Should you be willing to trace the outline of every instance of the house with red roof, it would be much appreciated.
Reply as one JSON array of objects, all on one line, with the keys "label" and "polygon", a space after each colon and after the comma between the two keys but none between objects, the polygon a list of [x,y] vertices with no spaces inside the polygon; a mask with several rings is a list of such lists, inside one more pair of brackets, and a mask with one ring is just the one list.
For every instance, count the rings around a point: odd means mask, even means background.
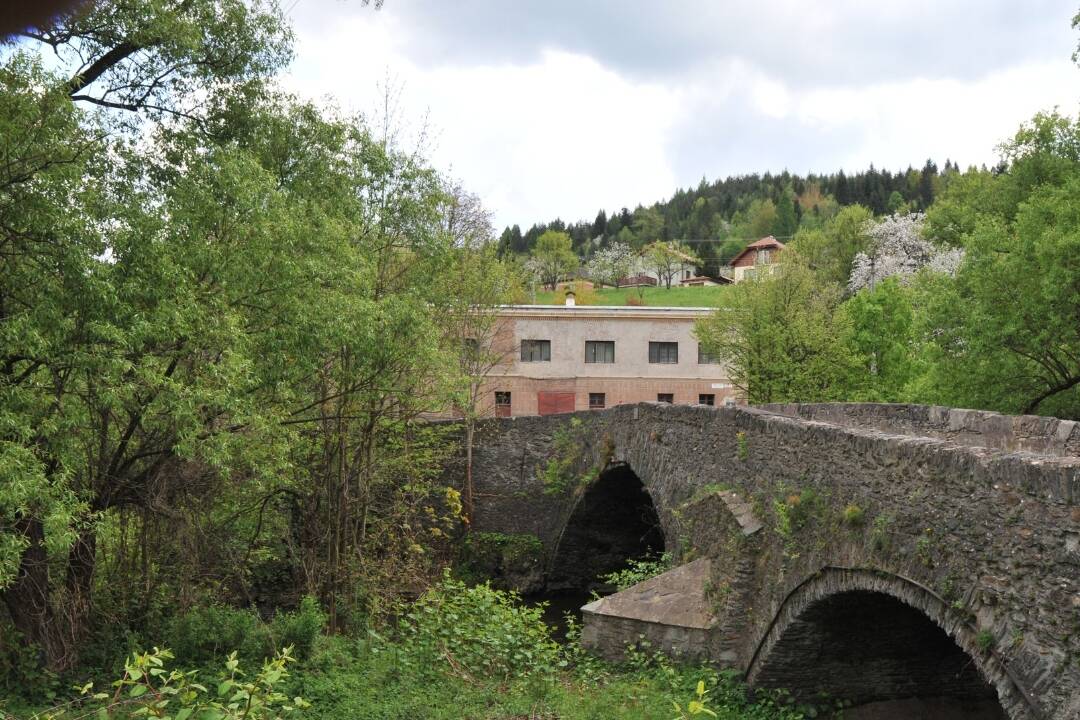
[{"label": "house with red roof", "polygon": [[733,281],[738,282],[758,276],[764,272],[773,272],[779,260],[778,255],[786,247],[773,236],[767,236],[746,246],[729,264]]}]

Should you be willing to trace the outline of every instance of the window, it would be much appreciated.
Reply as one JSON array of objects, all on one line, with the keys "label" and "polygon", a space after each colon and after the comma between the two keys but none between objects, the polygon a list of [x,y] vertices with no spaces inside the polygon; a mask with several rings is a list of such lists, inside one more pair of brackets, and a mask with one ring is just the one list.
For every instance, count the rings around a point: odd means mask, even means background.
[{"label": "window", "polygon": [[537,340],[527,339],[521,341],[521,362],[528,362],[551,361],[551,353],[550,340]]},{"label": "window", "polygon": [[606,405],[606,398],[605,393],[589,393],[589,409],[604,409]]},{"label": "window", "polygon": [[649,362],[653,363],[674,364],[678,363],[678,342],[649,342]]},{"label": "window", "polygon": [[585,363],[614,363],[615,341],[585,341]]},{"label": "window", "polygon": [[674,397],[672,393],[659,393],[657,396],[657,401],[663,403],[674,404]]},{"label": "window", "polygon": [[698,404],[702,405],[715,406],[715,394],[699,394],[698,400]]},{"label": "window", "polygon": [[511,413],[511,392],[495,391],[495,413],[496,417],[510,417]]},{"label": "window", "polygon": [[715,357],[705,351],[699,343],[698,348],[698,364],[718,364],[719,360]]},{"label": "window", "polygon": [[462,339],[463,345],[463,354],[468,359],[475,359],[479,357],[480,353],[480,345],[478,339],[470,337],[466,337]]},{"label": "window", "polygon": [[769,264],[771,259],[771,249],[758,249],[756,256],[756,264]]}]

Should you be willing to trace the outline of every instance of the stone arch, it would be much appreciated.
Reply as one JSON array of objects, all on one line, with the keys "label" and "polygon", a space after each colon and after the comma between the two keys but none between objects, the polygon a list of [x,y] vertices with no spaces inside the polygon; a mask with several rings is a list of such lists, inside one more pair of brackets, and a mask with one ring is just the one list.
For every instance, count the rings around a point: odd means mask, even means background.
[{"label": "stone arch", "polygon": [[564,516],[550,556],[547,578],[548,590],[580,589],[591,590],[597,576],[622,568],[629,559],[662,552],[665,547],[665,534],[660,522],[659,509],[645,483],[626,463],[613,463],[605,467],[594,480],[577,493]]},{"label": "stone arch", "polygon": [[[831,619],[843,618],[851,627],[862,619],[844,610],[844,604],[867,602],[891,611],[901,607],[908,618],[901,618],[900,624],[919,618],[936,629],[942,640],[950,642],[995,696],[997,707],[1011,720],[1037,720],[1042,717],[1036,702],[994,651],[980,649],[975,631],[961,618],[951,612],[947,602],[931,589],[909,578],[879,570],[829,566],[823,568],[794,587],[784,599],[772,620],[761,633],[746,668],[746,680],[750,686],[771,686],[779,682],[791,686],[790,677],[784,680],[785,646],[787,651],[816,642],[820,646],[820,638],[814,640],[807,629],[813,622],[826,623]],[[819,666],[815,666],[819,678],[828,673]],[[799,659],[806,665],[814,665],[805,655]],[[971,717],[987,717],[983,713]],[[959,678],[958,683],[971,679]]]}]

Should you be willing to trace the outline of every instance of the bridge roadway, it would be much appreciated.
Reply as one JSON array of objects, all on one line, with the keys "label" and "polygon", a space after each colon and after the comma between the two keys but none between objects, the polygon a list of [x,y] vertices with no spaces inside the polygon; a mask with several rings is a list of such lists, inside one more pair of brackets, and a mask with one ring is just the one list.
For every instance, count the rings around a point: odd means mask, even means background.
[{"label": "bridge roadway", "polygon": [[667,652],[739,669],[753,687],[786,687],[802,698],[842,697],[859,707],[847,717],[1000,717],[1041,720],[1080,720],[1080,425],[1071,421],[912,405],[832,404],[721,408],[647,403],[595,412],[484,421],[473,456],[476,497],[475,530],[539,538],[531,575],[506,567],[507,578],[530,577],[528,588],[583,586],[615,556],[631,552],[649,534],[677,558],[675,570],[584,607],[584,641],[598,653],[614,658],[642,637]]}]

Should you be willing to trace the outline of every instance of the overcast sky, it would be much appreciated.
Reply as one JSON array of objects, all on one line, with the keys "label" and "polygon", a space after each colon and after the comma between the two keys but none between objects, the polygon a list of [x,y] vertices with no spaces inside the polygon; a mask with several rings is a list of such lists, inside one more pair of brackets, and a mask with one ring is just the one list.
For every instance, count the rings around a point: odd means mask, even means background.
[{"label": "overcast sky", "polygon": [[1038,110],[1055,107],[1074,115],[1080,105],[1080,70],[1070,60],[1078,36],[1070,27],[1077,0],[908,0],[904,2],[751,0],[387,0],[380,11],[351,0],[283,0],[297,31],[296,59],[286,85],[307,97],[331,97],[345,110],[376,114],[387,82],[399,91],[398,114],[409,136],[427,122],[428,154],[436,165],[482,197],[499,227],[553,219],[592,219],[600,207],[610,211],[665,199],[678,187],[739,173],[789,170],[797,173],[920,166],[931,156],[940,164],[948,157],[965,165],[995,162],[995,147]]}]

